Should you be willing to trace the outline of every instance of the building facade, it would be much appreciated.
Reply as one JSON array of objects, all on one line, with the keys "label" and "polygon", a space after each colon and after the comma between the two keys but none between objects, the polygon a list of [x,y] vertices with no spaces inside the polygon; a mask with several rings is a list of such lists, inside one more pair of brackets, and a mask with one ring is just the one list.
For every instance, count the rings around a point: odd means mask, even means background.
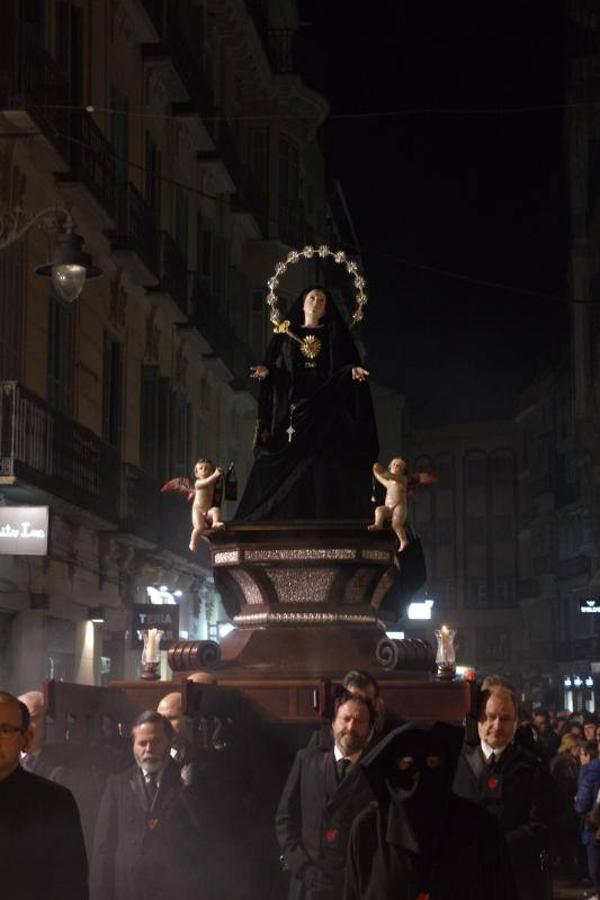
[{"label": "building facade", "polygon": [[473,423],[410,431],[408,445],[411,471],[431,472],[439,479],[437,484],[419,489],[413,501],[409,518],[422,541],[427,565],[427,583],[420,598],[433,600],[431,623],[404,622],[406,634],[433,639],[432,630],[444,624],[457,628],[457,656],[459,664],[475,668],[482,674],[500,672],[514,679],[520,688],[520,670],[526,655],[526,645],[518,599],[518,563],[516,538],[518,515],[518,432],[513,421]]},{"label": "building facade", "polygon": [[[33,227],[0,251],[0,494],[3,504],[50,506],[50,544],[45,557],[0,555],[0,682],[18,691],[36,687],[45,675],[91,683],[136,674],[140,653],[132,650],[132,606],[167,594],[180,608],[180,632],[191,637],[216,637],[218,624],[225,617],[205,559],[188,554],[189,508],[177,497],[161,497],[160,485],[173,476],[189,475],[195,458],[207,456],[223,466],[234,461],[241,487],[249,470],[256,405],[247,369],[261,359],[268,333],[264,286],[276,263],[293,248],[339,240],[348,224],[339,213],[341,193],[327,189],[317,131],[327,112],[326,102],[295,75],[292,50],[299,21],[294,2],[183,0],[18,0],[3,11],[0,71],[0,201],[4,211],[30,216],[66,207],[103,277],[87,283],[79,300],[65,304],[33,270],[52,256],[53,229]],[[290,269],[281,296],[282,304],[319,275],[316,261],[306,260]],[[92,624],[90,609],[103,608],[104,624]]]}]

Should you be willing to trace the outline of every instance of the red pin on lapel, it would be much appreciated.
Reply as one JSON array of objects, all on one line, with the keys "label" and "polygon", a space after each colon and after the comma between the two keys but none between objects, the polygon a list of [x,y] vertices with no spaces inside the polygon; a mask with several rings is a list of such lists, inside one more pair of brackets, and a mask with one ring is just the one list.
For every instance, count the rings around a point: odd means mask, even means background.
[{"label": "red pin on lapel", "polygon": [[421,891],[417,896],[416,900],[430,900],[430,894],[427,892]]},{"label": "red pin on lapel", "polygon": [[339,833],[336,829],[332,829],[325,832],[326,841],[330,844],[335,842]]},{"label": "red pin on lapel", "polygon": [[157,826],[159,822],[158,818],[152,818],[148,820],[148,825],[149,829],[153,831]]},{"label": "red pin on lapel", "polygon": [[498,779],[493,776],[491,776],[488,780],[487,785],[488,783],[488,787],[491,791],[495,790],[498,784]]}]

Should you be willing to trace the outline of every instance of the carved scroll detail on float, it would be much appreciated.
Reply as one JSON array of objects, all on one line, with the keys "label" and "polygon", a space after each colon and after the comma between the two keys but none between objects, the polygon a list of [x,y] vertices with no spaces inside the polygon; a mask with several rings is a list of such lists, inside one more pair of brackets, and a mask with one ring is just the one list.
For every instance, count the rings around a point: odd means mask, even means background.
[{"label": "carved scroll detail on float", "polygon": [[428,642],[418,639],[410,639],[398,640],[385,637],[378,642],[375,652],[376,661],[385,671],[400,670],[407,670],[428,671],[433,668],[434,658],[432,647]]},{"label": "carved scroll detail on float", "polygon": [[202,641],[178,641],[168,650],[168,662],[172,671],[191,671],[218,666],[221,658],[221,647],[216,641],[206,640]]}]

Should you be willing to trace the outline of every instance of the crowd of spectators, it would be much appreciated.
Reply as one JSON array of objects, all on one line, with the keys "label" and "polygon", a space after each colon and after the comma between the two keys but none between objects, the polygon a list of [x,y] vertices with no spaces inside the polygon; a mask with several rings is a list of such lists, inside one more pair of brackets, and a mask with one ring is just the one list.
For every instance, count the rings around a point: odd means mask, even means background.
[{"label": "crowd of spectators", "polygon": [[203,723],[201,747],[177,691],[163,696],[155,710],[146,710],[134,721],[126,738],[107,732],[100,749],[83,760],[83,777],[46,738],[43,696],[34,690],[18,698],[0,691],[0,882],[13,900],[160,900],[193,892],[205,900],[250,900],[288,896],[289,900],[385,900],[389,898],[455,900],[551,900],[553,877],[578,879],[590,900],[600,900],[600,722],[592,714],[523,710],[512,686],[500,676],[487,677],[476,692],[477,702],[462,727],[445,723],[388,722],[378,683],[368,672],[350,671],[339,686],[329,721],[310,735],[285,777],[265,748],[254,758],[249,734],[239,744],[226,722]]}]

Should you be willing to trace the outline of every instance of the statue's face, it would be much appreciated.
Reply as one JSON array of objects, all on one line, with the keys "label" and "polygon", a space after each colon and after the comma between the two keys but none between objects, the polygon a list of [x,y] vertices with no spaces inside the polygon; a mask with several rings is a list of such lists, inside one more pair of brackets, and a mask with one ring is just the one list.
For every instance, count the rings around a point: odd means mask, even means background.
[{"label": "statue's face", "polygon": [[322,291],[316,290],[311,290],[306,296],[303,303],[303,310],[306,318],[311,318],[318,321],[322,318],[326,310],[326,296]]},{"label": "statue's face", "polygon": [[400,458],[395,458],[390,461],[389,466],[389,472],[392,474],[405,474],[406,464],[404,460]]},{"label": "statue's face", "polygon": [[213,473],[213,469],[212,465],[208,462],[197,462],[194,468],[194,473],[197,478],[207,478]]}]

